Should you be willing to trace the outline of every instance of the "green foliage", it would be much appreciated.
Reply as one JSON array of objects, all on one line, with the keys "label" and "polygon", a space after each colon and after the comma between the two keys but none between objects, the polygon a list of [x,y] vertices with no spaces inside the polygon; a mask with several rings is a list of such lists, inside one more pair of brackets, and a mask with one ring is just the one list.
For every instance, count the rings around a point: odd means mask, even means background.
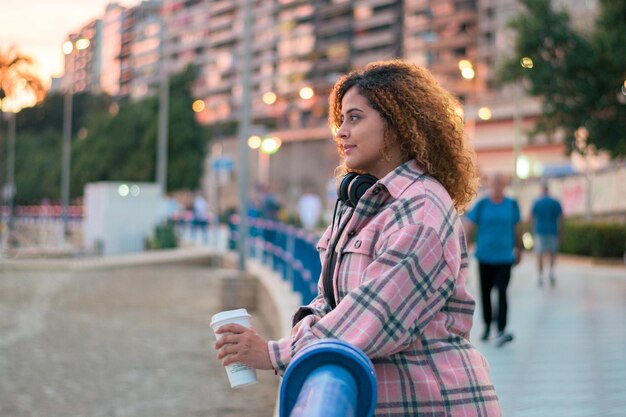
[{"label": "green foliage", "polygon": [[[112,111],[114,103],[112,97],[82,93],[73,95],[73,108],[71,172],[71,198],[81,197],[86,183],[101,181],[140,181],[153,182],[156,178],[156,156],[158,125],[158,97],[148,97],[138,101],[122,101],[116,104],[118,111]],[[56,201],[60,195],[61,154],[63,115],[63,94],[50,94],[43,103],[19,113],[17,120],[16,163],[16,204],[33,204],[45,197]],[[170,80],[170,93],[167,190],[197,189],[202,172],[208,136],[208,131],[198,124],[191,109],[193,99],[189,88],[196,76],[195,70],[190,68]]]},{"label": "green foliage", "polygon": [[160,224],[155,227],[154,236],[146,240],[146,249],[153,250],[174,248],[178,245],[174,226],[171,224]]},{"label": "green foliage", "polygon": [[572,222],[568,220],[564,226],[563,240],[561,244],[561,252],[571,254],[596,257],[601,258],[622,258],[626,252],[626,226],[621,224]]},{"label": "green foliage", "polygon": [[16,157],[15,161],[16,177],[16,194],[18,202],[36,202],[44,198],[55,200],[60,194],[61,162],[61,132],[47,128],[39,132],[28,131],[21,134],[16,142]]},{"label": "green foliage", "polygon": [[[522,81],[529,94],[543,98],[542,115],[536,125],[534,133],[545,133],[550,136],[560,129],[565,133],[566,146],[571,149],[575,132],[579,127],[585,127],[589,133],[588,143],[598,148],[608,150],[614,157],[626,155],[626,99],[620,91],[626,77],[626,46],[624,40],[626,36],[626,1],[600,0],[600,12],[592,31],[588,33],[576,30],[571,25],[567,13],[553,10],[550,0],[520,0],[525,10],[509,23],[517,36],[513,55],[502,63],[498,71],[500,83]],[[520,64],[521,57],[530,57],[533,61],[533,68],[523,68]]]}]

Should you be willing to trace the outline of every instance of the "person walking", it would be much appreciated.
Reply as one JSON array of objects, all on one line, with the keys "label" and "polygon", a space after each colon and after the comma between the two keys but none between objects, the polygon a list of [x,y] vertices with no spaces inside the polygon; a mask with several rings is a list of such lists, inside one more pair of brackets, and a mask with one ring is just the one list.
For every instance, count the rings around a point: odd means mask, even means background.
[{"label": "person walking", "polygon": [[[476,235],[476,243],[475,256],[478,260],[484,328],[481,340],[485,341],[489,339],[493,322],[495,317],[497,324],[497,334],[496,345],[501,346],[513,340],[513,334],[506,331],[508,310],[507,291],[511,276],[512,267],[520,262],[522,252],[520,224],[521,217],[518,204],[515,199],[505,196],[506,179],[502,174],[496,173],[488,178],[488,194],[478,200],[467,214],[467,229],[468,235]],[[494,287],[497,291],[498,301],[496,314],[492,311],[491,294]]]},{"label": "person walking", "polygon": [[208,240],[208,228],[209,216],[208,203],[199,190],[195,195],[193,202],[193,218],[192,239],[196,240],[196,234],[199,232],[201,235],[201,243],[207,244]]},{"label": "person walking", "polygon": [[258,369],[273,369],[282,375],[297,353],[316,340],[335,337],[360,349],[373,361],[378,386],[375,416],[399,416],[495,417],[501,415],[497,394],[491,382],[487,360],[469,341],[475,303],[467,288],[468,252],[460,215],[475,195],[477,177],[472,150],[465,138],[462,119],[453,112],[457,101],[440,86],[426,69],[401,60],[392,60],[373,63],[340,77],[331,92],[329,116],[341,160],[338,198],[333,221],[318,243],[322,266],[316,299],[296,311],[291,336],[268,342],[251,329],[234,324],[221,327],[218,332],[224,334],[214,346],[224,365],[241,362]]},{"label": "person walking", "polygon": [[554,272],[556,257],[562,237],[563,223],[563,211],[560,202],[549,194],[549,187],[547,182],[542,182],[542,194],[533,202],[531,212],[531,221],[537,257],[538,281],[539,286],[543,286],[544,280],[544,256],[547,255],[549,272],[548,274],[551,286],[556,285],[556,280]]}]

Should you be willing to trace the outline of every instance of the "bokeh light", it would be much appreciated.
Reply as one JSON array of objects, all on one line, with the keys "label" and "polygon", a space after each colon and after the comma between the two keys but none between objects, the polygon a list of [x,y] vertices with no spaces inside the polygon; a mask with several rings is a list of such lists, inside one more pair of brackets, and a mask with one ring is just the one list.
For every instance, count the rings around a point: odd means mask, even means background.
[{"label": "bokeh light", "polygon": [[478,111],[478,117],[482,120],[487,120],[491,119],[492,115],[492,112],[490,108],[486,107],[480,107]]},{"label": "bokeh light", "polygon": [[468,79],[469,80],[474,79],[475,75],[475,72],[473,68],[469,67],[461,69],[461,74],[464,79]]},{"label": "bokeh light", "polygon": [[76,49],[78,50],[82,50],[86,49],[90,46],[90,42],[88,39],[82,38],[76,41]]},{"label": "bokeh light", "polygon": [[130,191],[130,187],[126,184],[120,184],[118,188],[118,194],[123,197],[129,196],[128,195]]},{"label": "bokeh light", "polygon": [[304,87],[300,89],[299,96],[303,99],[307,100],[312,98],[314,96],[314,92],[312,88],[310,87]]},{"label": "bokeh light", "polygon": [[534,64],[533,60],[529,57],[522,57],[520,61],[520,65],[524,68],[530,69],[533,68]]},{"label": "bokeh light", "polygon": [[275,93],[270,91],[263,94],[262,99],[264,103],[270,105],[275,103],[277,99],[277,97]]},{"label": "bokeh light", "polygon": [[203,100],[197,99],[199,100],[195,100],[192,105],[192,110],[197,113],[202,112],[205,108],[205,104]]},{"label": "bokeh light", "polygon": [[254,135],[249,137],[247,142],[248,146],[252,149],[258,149],[261,145],[262,140],[261,139],[259,136]]},{"label": "bokeh light", "polygon": [[267,154],[273,154],[277,152],[280,147],[282,143],[280,139],[277,137],[267,137],[262,140],[260,148],[261,152],[263,152]]}]

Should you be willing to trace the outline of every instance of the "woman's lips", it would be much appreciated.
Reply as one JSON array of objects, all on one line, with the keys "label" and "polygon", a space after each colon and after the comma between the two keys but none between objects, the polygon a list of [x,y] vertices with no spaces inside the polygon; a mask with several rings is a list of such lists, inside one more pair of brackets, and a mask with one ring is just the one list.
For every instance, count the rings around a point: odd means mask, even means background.
[{"label": "woman's lips", "polygon": [[353,145],[350,145],[344,144],[343,147],[344,153],[348,154],[357,146]]}]

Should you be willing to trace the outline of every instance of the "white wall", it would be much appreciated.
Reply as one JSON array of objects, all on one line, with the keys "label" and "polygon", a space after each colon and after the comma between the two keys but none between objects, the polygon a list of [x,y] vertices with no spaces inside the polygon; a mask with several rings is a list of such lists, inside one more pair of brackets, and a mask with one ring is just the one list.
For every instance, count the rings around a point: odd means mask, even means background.
[{"label": "white wall", "polygon": [[143,251],[145,239],[153,233],[155,226],[166,219],[166,205],[158,184],[152,183],[117,182],[100,182],[87,184],[85,188],[83,230],[85,247],[89,249],[101,248],[104,256]]}]

